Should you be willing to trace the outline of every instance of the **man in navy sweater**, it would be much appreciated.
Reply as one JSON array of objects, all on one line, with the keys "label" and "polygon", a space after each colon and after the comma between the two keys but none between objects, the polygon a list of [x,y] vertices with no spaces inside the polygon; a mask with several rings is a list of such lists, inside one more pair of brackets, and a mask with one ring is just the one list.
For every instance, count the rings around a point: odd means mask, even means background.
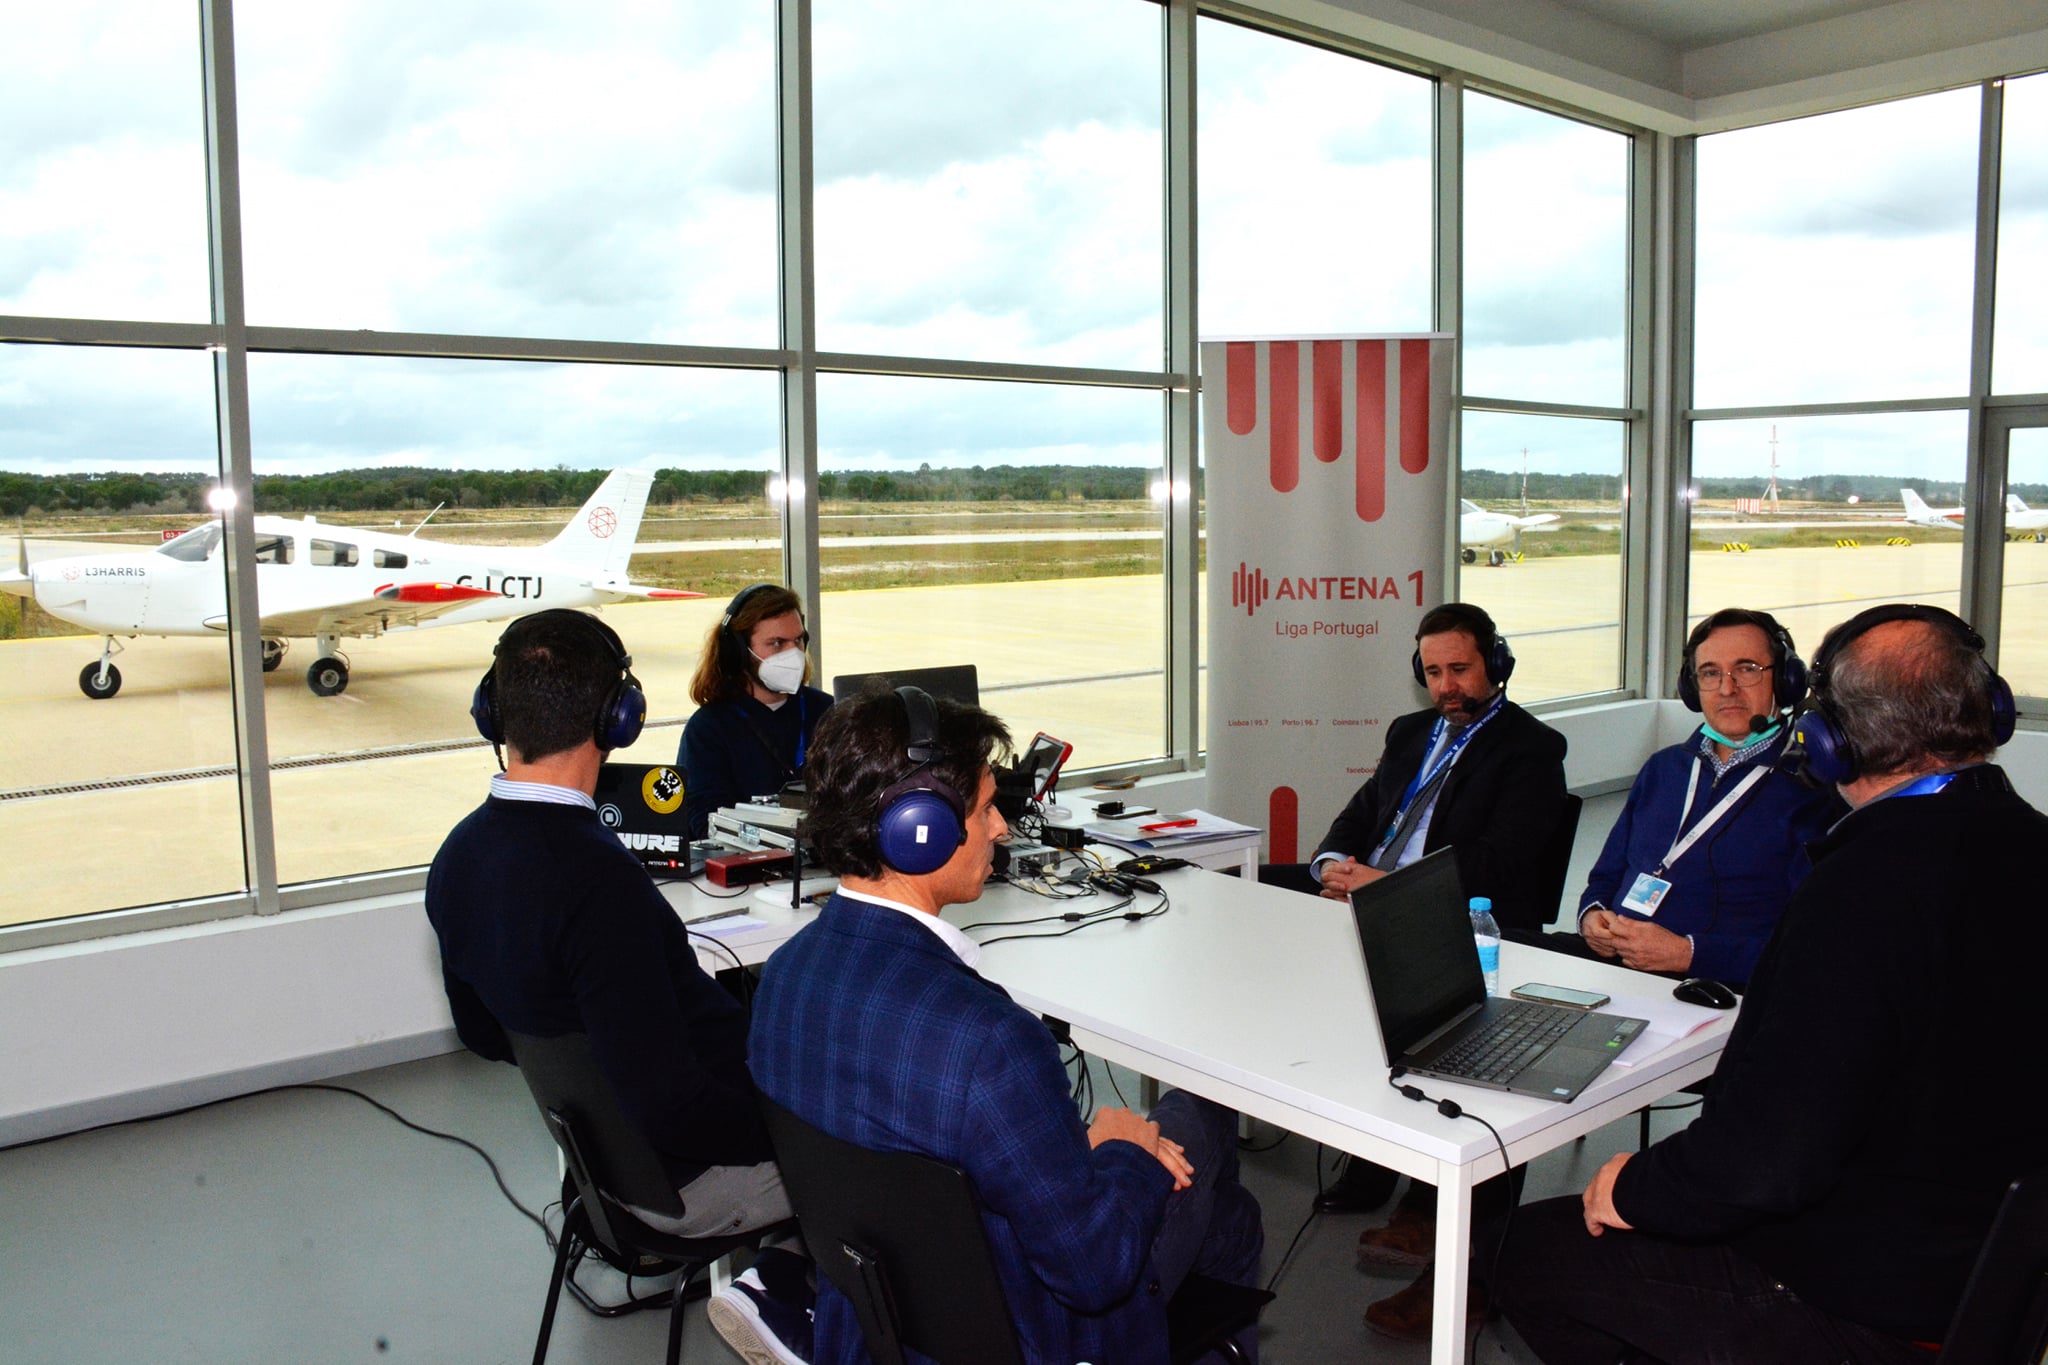
[{"label": "man in navy sweater", "polygon": [[2012,1115],[1991,1112],[2015,1087],[2015,1052],[2002,1041],[2037,1033],[2038,970],[1996,918],[2029,904],[2048,824],[1985,758],[2012,732],[2012,693],[1990,669],[1975,631],[1941,608],[1902,604],[1873,608],[1832,630],[1814,660],[1813,705],[1794,725],[1809,773],[1837,788],[1852,810],[1812,848],[1813,863],[1765,948],[1698,1119],[1642,1152],[1611,1158],[1579,1197],[1548,1201],[1518,1212],[1501,1258],[1497,1300],[1546,1365],[1650,1357],[1667,1362],[1924,1361],[1943,1336],[2008,1182],[2048,1162],[2048,1138],[2022,1096]]},{"label": "man in navy sweater", "polygon": [[[647,1221],[679,1235],[697,1237],[762,1227],[791,1217],[746,1065],[747,1012],[700,967],[680,921],[638,862],[597,819],[593,794],[604,754],[636,738],[646,707],[618,636],[589,614],[555,609],[518,619],[502,635],[474,708],[480,731],[508,749],[506,772],[492,777],[490,797],[452,831],[435,857],[426,886],[425,909],[440,942],[445,989],[464,1045],[489,1060],[512,1061],[507,1031],[545,1037],[582,1032],[621,1106],[657,1151],[680,1194],[685,1213],[678,1225],[650,1216]],[[805,1264],[791,1252],[763,1250],[759,1264],[712,1304],[712,1322],[750,1365],[788,1365],[809,1359]]]}]

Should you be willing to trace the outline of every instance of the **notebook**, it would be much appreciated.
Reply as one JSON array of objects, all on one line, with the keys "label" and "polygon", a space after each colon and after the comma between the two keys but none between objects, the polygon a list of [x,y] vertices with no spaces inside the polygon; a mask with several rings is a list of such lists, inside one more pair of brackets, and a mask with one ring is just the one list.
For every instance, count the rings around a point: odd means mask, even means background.
[{"label": "notebook", "polygon": [[600,766],[594,797],[600,821],[657,877],[672,879],[693,877],[702,870],[705,852],[717,852],[724,846],[712,840],[693,842],[688,838],[683,776],[674,765],[607,762]]},{"label": "notebook", "polygon": [[1413,1073],[1560,1101],[1575,1099],[1648,1025],[1641,1019],[1487,996],[1452,848],[1448,846],[1353,892],[1353,911],[1387,1059]]}]

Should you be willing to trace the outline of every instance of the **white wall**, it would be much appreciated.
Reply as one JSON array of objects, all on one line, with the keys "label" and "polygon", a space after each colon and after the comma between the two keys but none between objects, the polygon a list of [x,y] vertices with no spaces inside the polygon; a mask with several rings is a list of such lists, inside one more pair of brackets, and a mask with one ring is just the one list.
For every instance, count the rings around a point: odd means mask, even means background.
[{"label": "white wall", "polygon": [[[287,1082],[317,1079],[455,1049],[457,1045],[441,988],[437,952],[418,894],[386,897],[258,920],[253,917],[0,956],[0,1146]],[[1611,790],[1627,782],[1650,751],[1683,737],[1693,721],[1676,702],[1628,702],[1575,709],[1545,717],[1569,738],[1568,781],[1582,794]],[[2020,734],[1999,757],[2023,795],[2048,810],[2048,732]],[[1167,805],[1200,805],[1199,777],[1148,784],[1145,795]],[[1581,843],[1605,832],[1581,828]]]}]

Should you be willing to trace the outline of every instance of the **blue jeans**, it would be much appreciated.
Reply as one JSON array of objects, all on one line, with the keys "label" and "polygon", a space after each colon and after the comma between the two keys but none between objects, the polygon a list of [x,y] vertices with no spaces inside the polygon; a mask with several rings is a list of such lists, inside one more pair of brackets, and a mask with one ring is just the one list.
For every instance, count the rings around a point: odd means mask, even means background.
[{"label": "blue jeans", "polygon": [[1804,1302],[1753,1262],[1724,1246],[1682,1244],[1637,1232],[1610,1230],[1598,1239],[1587,1234],[1578,1195],[1528,1205],[1515,1213],[1493,1291],[1501,1310],[1545,1365],[1612,1365],[1616,1361],[1656,1361],[1674,1365],[1771,1365],[1821,1361],[1879,1365],[1932,1362],[1933,1357],[1913,1344],[1821,1311]]},{"label": "blue jeans", "polygon": [[[1177,1089],[1164,1094],[1149,1113],[1164,1136],[1182,1145],[1194,1172],[1191,1186],[1171,1194],[1153,1248],[1153,1260],[1166,1293],[1171,1296],[1191,1273],[1243,1286],[1256,1286],[1261,1265],[1263,1237],[1261,1210],[1255,1198],[1239,1181],[1236,1111]],[[1249,1360],[1257,1360],[1255,1323],[1236,1338]]]}]

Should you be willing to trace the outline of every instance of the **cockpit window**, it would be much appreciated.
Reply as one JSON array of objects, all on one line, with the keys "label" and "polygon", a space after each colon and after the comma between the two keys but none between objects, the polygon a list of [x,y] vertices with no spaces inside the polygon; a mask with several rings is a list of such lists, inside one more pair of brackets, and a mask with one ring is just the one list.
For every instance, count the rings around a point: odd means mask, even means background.
[{"label": "cockpit window", "polygon": [[181,561],[200,562],[210,557],[221,542],[222,530],[218,523],[211,523],[190,530],[161,545],[156,552]]}]

